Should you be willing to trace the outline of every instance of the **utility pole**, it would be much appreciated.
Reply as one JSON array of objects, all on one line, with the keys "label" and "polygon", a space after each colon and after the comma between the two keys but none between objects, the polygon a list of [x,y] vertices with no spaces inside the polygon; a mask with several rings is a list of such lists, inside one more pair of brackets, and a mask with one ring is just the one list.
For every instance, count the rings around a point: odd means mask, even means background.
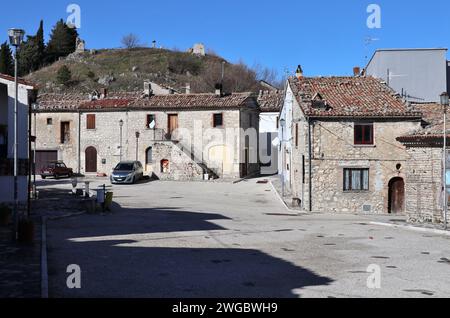
[{"label": "utility pole", "polygon": [[19,122],[18,121],[18,65],[17,52],[20,45],[22,44],[25,33],[25,31],[18,29],[9,29],[8,34],[11,45],[15,47],[14,56],[14,69],[15,89],[14,112],[14,221],[15,239],[18,240],[18,226],[19,220],[18,209],[19,205],[18,190],[18,166],[19,162],[18,143],[18,132],[19,134],[18,126]]},{"label": "utility pole", "polygon": [[449,105],[449,96],[447,92],[445,92],[440,95],[440,102],[444,109],[444,115],[443,148],[443,185],[444,197],[443,201],[444,207],[443,205],[444,217],[444,229],[447,230],[448,226],[448,202],[447,179],[447,141],[447,129],[446,125],[447,109]]}]

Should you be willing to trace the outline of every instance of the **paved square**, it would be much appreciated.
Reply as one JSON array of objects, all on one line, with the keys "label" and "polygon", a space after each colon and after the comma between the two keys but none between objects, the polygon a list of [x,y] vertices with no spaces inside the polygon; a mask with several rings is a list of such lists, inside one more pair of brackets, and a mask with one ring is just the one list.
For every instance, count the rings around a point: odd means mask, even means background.
[{"label": "paved square", "polygon": [[[237,184],[214,183],[153,182],[130,186],[113,186],[116,204],[112,215],[88,215],[48,222],[50,297],[57,297],[450,297],[450,238],[399,229],[370,225],[370,221],[390,220],[385,216],[378,217],[343,215],[297,215],[283,206],[269,184],[257,184],[255,179]],[[78,264],[81,268],[82,289],[71,290],[66,287],[66,267],[71,264]],[[381,268],[381,289],[369,289],[366,284],[370,274],[366,270],[373,263]]]}]

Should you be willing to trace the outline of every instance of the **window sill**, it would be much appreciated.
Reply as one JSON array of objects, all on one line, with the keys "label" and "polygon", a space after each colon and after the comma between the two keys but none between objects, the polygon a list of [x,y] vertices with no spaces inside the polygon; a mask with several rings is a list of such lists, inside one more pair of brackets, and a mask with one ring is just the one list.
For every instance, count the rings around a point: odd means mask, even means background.
[{"label": "window sill", "polygon": [[354,148],[374,148],[378,147],[374,144],[370,145],[368,144],[364,144],[358,145],[360,144],[354,144],[354,146],[353,144]]},{"label": "window sill", "polygon": [[344,194],[365,194],[370,193],[370,190],[351,190],[347,191],[343,191]]}]

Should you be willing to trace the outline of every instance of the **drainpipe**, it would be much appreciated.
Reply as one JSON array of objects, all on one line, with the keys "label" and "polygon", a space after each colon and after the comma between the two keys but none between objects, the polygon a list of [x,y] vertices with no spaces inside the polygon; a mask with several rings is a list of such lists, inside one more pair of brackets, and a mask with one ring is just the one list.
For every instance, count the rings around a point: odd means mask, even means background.
[{"label": "drainpipe", "polygon": [[27,217],[29,218],[31,214],[31,177],[32,173],[31,158],[32,150],[31,143],[31,139],[32,133],[31,135],[32,117],[32,110],[31,103],[29,100],[28,111],[28,164],[27,169],[28,167],[28,171],[27,202]]},{"label": "drainpipe", "polygon": [[78,126],[78,175],[81,175],[81,111],[79,111]]},{"label": "drainpipe", "polygon": [[312,212],[313,207],[312,202],[312,125],[311,120],[312,119],[308,118],[308,142],[309,162],[309,212]]}]

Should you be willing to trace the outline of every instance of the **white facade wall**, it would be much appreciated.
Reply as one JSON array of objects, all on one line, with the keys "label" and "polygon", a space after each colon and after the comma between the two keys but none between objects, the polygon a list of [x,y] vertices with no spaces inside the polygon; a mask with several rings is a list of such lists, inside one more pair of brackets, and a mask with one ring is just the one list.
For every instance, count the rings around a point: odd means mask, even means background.
[{"label": "white facade wall", "polygon": [[[0,125],[7,125],[7,132],[8,136],[7,141],[7,159],[13,160],[14,156],[14,121],[15,87],[14,82],[6,80],[0,78]],[[29,91],[32,87],[19,84],[18,107],[18,156],[19,160],[28,160],[28,124],[29,104],[28,106]],[[0,176],[0,202],[7,202],[9,203],[14,201],[14,176]],[[27,199],[27,191],[28,183],[26,175],[19,175],[18,180],[18,190],[19,202],[24,203]]]}]

